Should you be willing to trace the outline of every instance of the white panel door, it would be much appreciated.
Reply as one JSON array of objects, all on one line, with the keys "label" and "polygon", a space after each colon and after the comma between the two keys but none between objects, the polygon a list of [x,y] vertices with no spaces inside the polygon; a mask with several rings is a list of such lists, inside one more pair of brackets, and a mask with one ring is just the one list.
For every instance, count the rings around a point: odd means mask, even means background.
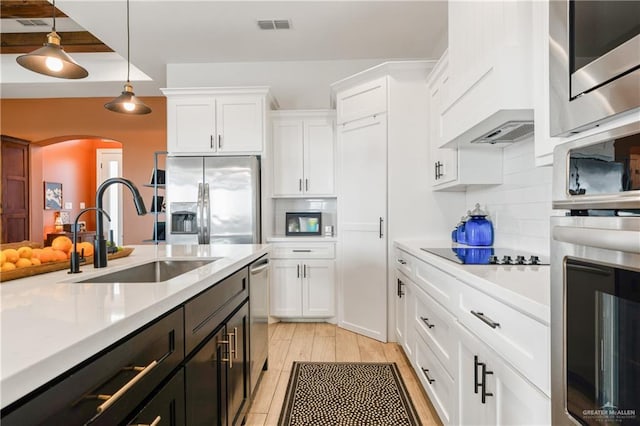
[{"label": "white panel door", "polygon": [[273,122],[273,193],[277,196],[298,195],[302,194],[303,188],[303,124],[301,120],[278,120]]},{"label": "white panel door", "polygon": [[313,120],[309,119],[304,122],[304,180],[305,193],[308,195],[331,195],[335,193],[334,180],[334,172],[335,168],[334,163],[334,131],[333,120],[329,119],[317,119]]},{"label": "white panel door", "polygon": [[263,113],[262,98],[257,96],[221,96],[216,99],[217,148],[219,153],[236,153],[249,152],[258,153],[262,152],[263,138]]},{"label": "white panel door", "polygon": [[208,153],[215,152],[214,135],[215,137],[215,102],[213,98],[201,97],[186,100],[180,99],[168,99],[168,151],[171,153]]},{"label": "white panel door", "polygon": [[335,297],[334,291],[335,283],[335,261],[331,260],[308,260],[303,263],[302,308],[304,317],[332,317],[335,313],[334,303]]},{"label": "white panel door", "polygon": [[345,328],[382,341],[387,341],[387,257],[386,253],[387,171],[386,161],[387,155],[387,132],[386,113],[353,122],[340,126],[338,138],[338,161],[340,189],[338,196],[338,228],[340,235],[340,298],[339,325]]},{"label": "white panel door", "polygon": [[302,266],[300,262],[296,260],[273,260],[272,265],[272,277],[270,289],[270,314],[276,317],[302,317],[302,281],[301,283]]}]

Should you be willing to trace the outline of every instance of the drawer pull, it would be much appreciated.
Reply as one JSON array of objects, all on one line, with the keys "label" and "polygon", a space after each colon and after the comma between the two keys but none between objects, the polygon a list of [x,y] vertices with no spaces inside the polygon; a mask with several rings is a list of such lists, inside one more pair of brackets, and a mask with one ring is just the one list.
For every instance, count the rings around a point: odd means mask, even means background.
[{"label": "drawer pull", "polygon": [[425,317],[420,317],[420,318],[427,326],[430,329],[436,326],[434,325],[436,324],[431,324],[429,323],[429,319]]},{"label": "drawer pull", "polygon": [[131,369],[139,372],[130,380],[112,395],[97,395],[87,397],[89,398],[95,398],[103,401],[106,398],[105,402],[98,406],[96,410],[97,414],[101,414],[103,412],[119,399],[132,387],[153,369],[158,364],[156,360],[153,360],[150,364],[145,367],[132,367]]},{"label": "drawer pull", "polygon": [[482,321],[486,324],[495,329],[495,328],[500,326],[500,324],[492,320],[484,314],[482,312],[478,312],[471,310],[470,313]]},{"label": "drawer pull", "polygon": [[153,421],[153,422],[147,425],[148,424],[141,424],[129,425],[132,426],[158,426],[161,420],[161,416],[157,416]]},{"label": "drawer pull", "polygon": [[401,264],[401,265],[405,265],[408,263],[405,260],[401,259],[397,259],[397,262]]},{"label": "drawer pull", "polygon": [[429,370],[424,368],[421,368],[423,373],[429,384],[431,384],[435,382],[435,379],[430,378],[428,374]]},{"label": "drawer pull", "polygon": [[310,249],[293,249],[292,251],[295,253],[309,253],[313,251]]}]

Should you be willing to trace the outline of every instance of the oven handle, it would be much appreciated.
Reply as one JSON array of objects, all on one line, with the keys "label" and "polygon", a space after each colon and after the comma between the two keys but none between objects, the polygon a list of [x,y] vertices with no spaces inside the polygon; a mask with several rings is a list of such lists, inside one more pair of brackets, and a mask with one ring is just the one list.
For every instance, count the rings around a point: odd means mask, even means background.
[{"label": "oven handle", "polygon": [[600,248],[637,254],[640,254],[640,244],[638,244],[638,231],[618,230],[564,226],[554,226],[552,232],[553,239],[563,242],[571,243],[584,246]]}]

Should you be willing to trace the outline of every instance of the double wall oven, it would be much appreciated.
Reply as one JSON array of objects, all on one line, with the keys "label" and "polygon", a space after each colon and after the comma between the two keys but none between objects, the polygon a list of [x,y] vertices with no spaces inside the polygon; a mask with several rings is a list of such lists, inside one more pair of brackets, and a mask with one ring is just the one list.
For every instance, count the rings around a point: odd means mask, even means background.
[{"label": "double wall oven", "polygon": [[554,425],[573,424],[599,425],[608,424],[640,424],[640,123],[636,122],[606,133],[561,145],[554,152],[553,207],[567,214],[551,218],[551,352],[552,416]]}]

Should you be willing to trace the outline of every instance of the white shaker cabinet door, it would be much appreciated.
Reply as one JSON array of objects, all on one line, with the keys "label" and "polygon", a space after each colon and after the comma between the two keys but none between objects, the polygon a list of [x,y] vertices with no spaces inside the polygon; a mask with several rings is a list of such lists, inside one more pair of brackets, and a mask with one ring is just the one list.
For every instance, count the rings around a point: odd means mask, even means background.
[{"label": "white shaker cabinet door", "polygon": [[272,260],[272,278],[270,288],[270,314],[277,317],[302,317],[302,288],[301,281],[302,267],[299,261],[295,260]]},{"label": "white shaker cabinet door", "polygon": [[217,147],[219,153],[261,153],[263,146],[263,98],[258,96],[221,96],[216,99]]},{"label": "white shaker cabinet door", "polygon": [[303,122],[299,120],[278,120],[273,122],[273,191],[274,195],[279,196],[300,195],[303,191]]},{"label": "white shaker cabinet door", "polygon": [[335,194],[334,182],[335,180],[334,152],[335,150],[333,120],[327,119],[309,119],[304,121],[304,190],[307,195],[330,195]]},{"label": "white shaker cabinet door", "polygon": [[195,97],[187,99],[168,99],[168,117],[167,121],[168,143],[168,151],[171,153],[214,153],[217,146],[215,142],[216,135],[215,124],[215,102],[213,97]]},{"label": "white shaker cabinet door", "polygon": [[335,309],[334,297],[335,277],[335,260],[308,260],[303,262],[303,283],[302,308],[304,317],[329,317],[334,315]]},{"label": "white shaker cabinet door", "polygon": [[338,197],[338,227],[341,237],[339,245],[340,249],[340,326],[353,331],[381,341],[387,341],[387,263],[386,246],[387,183],[386,160],[387,126],[386,113],[352,122],[340,126],[338,138],[338,164],[340,187]]}]

